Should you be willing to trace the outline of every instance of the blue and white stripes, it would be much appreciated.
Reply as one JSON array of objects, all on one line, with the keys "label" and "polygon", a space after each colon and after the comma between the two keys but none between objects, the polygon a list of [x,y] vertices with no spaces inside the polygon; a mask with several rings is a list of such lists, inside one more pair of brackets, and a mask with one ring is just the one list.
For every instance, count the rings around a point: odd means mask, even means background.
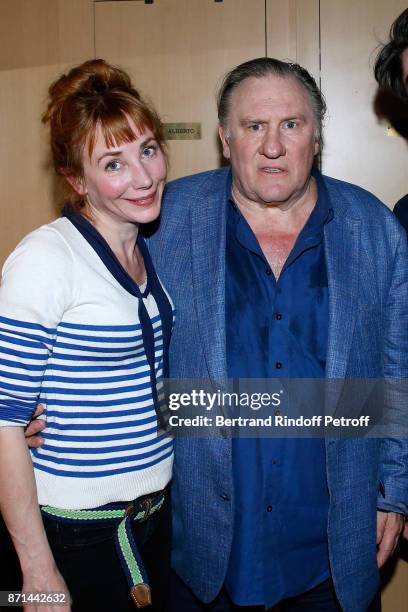
[{"label": "blue and white stripes", "polygon": [[16,320],[0,316],[0,421],[26,425],[34,411],[45,368],[54,342],[55,330],[47,329],[40,325]]},{"label": "blue and white stripes", "polygon": [[[72,265],[72,275],[65,280],[73,285],[69,294],[75,297],[53,321],[47,321],[47,301],[50,290],[42,286],[43,292],[35,322],[29,307],[31,321],[10,317],[12,283],[7,283],[7,268],[0,294],[0,425],[25,425],[29,420],[39,398],[46,408],[45,445],[32,451],[40,503],[63,508],[80,508],[95,507],[111,501],[127,500],[164,487],[170,478],[172,457],[172,440],[158,429],[156,413],[152,394],[150,370],[144,350],[141,326],[137,319],[137,300],[116,283],[84,239],[65,218],[50,224],[64,235],[70,247],[70,258],[80,258],[81,276]],[[156,379],[160,388],[163,362],[163,339],[161,321],[154,298],[150,294],[143,299],[154,330],[154,347]],[[34,266],[32,272],[35,278],[35,252],[40,236],[42,250],[47,234],[44,227],[29,236]],[[40,300],[38,286],[30,299]],[[117,319],[124,325],[108,324],[109,319],[113,324]],[[100,304],[97,300],[98,294],[104,297]],[[33,288],[33,279],[27,283]],[[104,291],[99,290],[102,282]]]}]

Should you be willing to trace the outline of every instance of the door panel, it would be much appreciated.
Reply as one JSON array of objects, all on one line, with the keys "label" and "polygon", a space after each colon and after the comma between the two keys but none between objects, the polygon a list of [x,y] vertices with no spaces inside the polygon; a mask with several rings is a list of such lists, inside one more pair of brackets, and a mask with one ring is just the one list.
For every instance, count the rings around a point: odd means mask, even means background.
[{"label": "door panel", "polygon": [[42,224],[50,221],[58,215],[56,191],[56,183],[48,165],[48,153],[47,130],[41,123],[41,115],[45,108],[45,102],[48,85],[69,65],[93,57],[93,3],[89,0],[35,0],[3,0],[1,6],[0,33],[1,48],[0,59],[0,129],[2,137],[0,151],[0,226],[1,230],[0,251],[0,264],[25,234]]},{"label": "door panel", "polygon": [[361,185],[374,193],[391,207],[408,190],[407,169],[408,159],[406,141],[389,130],[387,122],[379,120],[374,112],[373,103],[377,89],[372,70],[378,43],[387,40],[391,23],[406,6],[406,0],[390,0],[385,3],[380,0],[365,1],[345,0],[326,0],[321,3],[321,87],[327,99],[329,112],[325,130],[325,146],[323,154],[323,169],[326,174]]},{"label": "door panel", "polygon": [[201,123],[202,140],[173,140],[169,142],[170,162],[170,177],[173,178],[217,167],[221,161],[217,133],[216,94],[217,86],[225,72],[240,62],[265,54],[265,37],[264,0],[225,0],[221,3],[210,0],[156,0],[152,5],[137,1],[115,2],[96,2],[95,10],[96,55],[119,64],[129,71],[136,86],[151,99],[165,123],[196,122]]},{"label": "door panel", "polygon": [[319,84],[320,73],[319,58],[319,0],[266,0],[266,22],[267,44],[267,56],[299,63],[309,71]]}]

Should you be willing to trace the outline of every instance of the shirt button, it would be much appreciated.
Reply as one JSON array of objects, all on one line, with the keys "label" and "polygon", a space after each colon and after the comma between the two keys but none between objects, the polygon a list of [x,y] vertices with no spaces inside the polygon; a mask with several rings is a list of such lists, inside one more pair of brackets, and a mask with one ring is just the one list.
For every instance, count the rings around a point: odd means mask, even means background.
[{"label": "shirt button", "polygon": [[280,313],[276,313],[275,317],[277,321],[278,320],[281,320],[282,318],[282,314]]},{"label": "shirt button", "polygon": [[269,277],[272,273],[272,272],[270,268],[268,268],[266,269],[266,273]]},{"label": "shirt button", "polygon": [[276,362],[275,366],[277,370],[278,369],[281,369],[282,367],[282,363],[280,362]]},{"label": "shirt button", "polygon": [[272,507],[273,506],[269,505],[267,507],[267,512],[271,512],[272,511]]},{"label": "shirt button", "polygon": [[230,497],[229,495],[225,493],[221,493],[220,496],[224,501],[230,501]]}]

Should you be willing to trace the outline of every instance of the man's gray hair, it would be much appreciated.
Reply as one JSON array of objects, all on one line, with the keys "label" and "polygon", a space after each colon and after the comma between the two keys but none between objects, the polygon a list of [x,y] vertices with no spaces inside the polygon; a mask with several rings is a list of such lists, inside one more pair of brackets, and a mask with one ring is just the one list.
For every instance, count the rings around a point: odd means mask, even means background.
[{"label": "man's gray hair", "polygon": [[263,57],[248,61],[239,65],[228,73],[224,78],[219,91],[217,98],[218,117],[220,125],[228,132],[228,126],[227,126],[232,94],[236,87],[246,79],[251,78],[259,78],[266,77],[270,75],[277,76],[281,78],[287,78],[291,77],[297,80],[305,89],[309,96],[316,123],[316,139],[322,146],[322,127],[324,118],[326,111],[326,103],[323,95],[310,73],[298,64],[294,63],[286,62],[271,58]]}]

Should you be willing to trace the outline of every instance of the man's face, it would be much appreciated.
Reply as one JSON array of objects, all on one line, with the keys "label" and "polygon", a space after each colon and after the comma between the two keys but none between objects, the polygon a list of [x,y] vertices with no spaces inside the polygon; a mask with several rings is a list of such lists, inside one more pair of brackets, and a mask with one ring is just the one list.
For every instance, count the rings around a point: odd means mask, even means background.
[{"label": "man's face", "polygon": [[402,70],[403,82],[408,95],[408,47],[402,52],[401,57]]},{"label": "man's face", "polygon": [[270,75],[262,78],[249,77],[237,86],[231,97],[227,129],[220,128],[220,136],[222,141],[224,156],[231,161],[233,177],[234,195],[238,204],[248,205],[253,204],[263,207],[267,205],[279,205],[290,206],[301,198],[307,189],[314,157],[318,150],[316,139],[316,124],[308,92],[293,77],[285,78]]}]

